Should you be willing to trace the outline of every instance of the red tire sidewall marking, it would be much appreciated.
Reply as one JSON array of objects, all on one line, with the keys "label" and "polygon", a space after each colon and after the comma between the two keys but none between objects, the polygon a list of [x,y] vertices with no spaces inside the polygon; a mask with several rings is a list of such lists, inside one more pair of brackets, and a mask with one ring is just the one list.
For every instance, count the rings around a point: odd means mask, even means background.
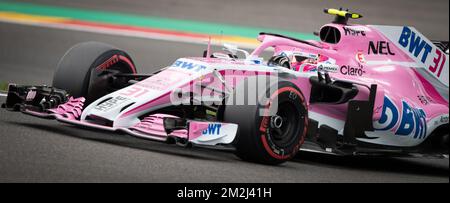
[{"label": "red tire sidewall marking", "polygon": [[[296,153],[304,142],[305,137],[307,132],[308,122],[307,123],[308,118],[306,113],[305,117],[303,133],[298,144],[297,145],[291,153],[287,155],[279,155],[273,152],[272,148],[269,146],[266,135],[265,129],[267,128],[267,124],[265,123],[268,119],[267,118],[269,114],[269,109],[271,108],[268,108],[264,113],[263,118],[260,125],[260,131],[264,133],[262,134],[261,135],[261,140],[263,145],[265,149],[269,154],[271,156],[276,159],[281,160],[283,160],[291,158],[292,154]],[[271,101],[277,96],[285,92],[293,92],[299,96],[301,101],[301,104],[305,109],[307,112],[307,108],[304,103],[304,97],[302,93],[293,87],[284,87],[279,89],[271,95],[270,99],[266,104],[267,107]]]},{"label": "red tire sidewall marking", "polygon": [[120,60],[128,64],[131,69],[131,72],[134,74],[138,73],[137,72],[135,67],[129,58],[125,57],[126,56],[119,55],[119,60]]},{"label": "red tire sidewall marking", "polygon": [[137,72],[135,67],[129,58],[126,57],[122,55],[116,54],[107,59],[102,64],[98,65],[95,69],[99,71],[102,71],[107,69],[113,65],[121,61],[122,62],[126,63],[130,69],[130,70],[134,75]]}]

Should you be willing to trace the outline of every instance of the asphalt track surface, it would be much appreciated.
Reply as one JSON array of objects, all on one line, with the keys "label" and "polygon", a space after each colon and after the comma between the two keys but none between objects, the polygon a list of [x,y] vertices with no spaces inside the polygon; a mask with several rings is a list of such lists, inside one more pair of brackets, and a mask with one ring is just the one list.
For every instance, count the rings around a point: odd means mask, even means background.
[{"label": "asphalt track surface", "polygon": [[[190,149],[143,140],[120,134],[110,134],[99,131],[84,130],[53,121],[36,119],[25,115],[0,110],[0,182],[445,182],[449,183],[449,159],[411,159],[355,157],[337,157],[302,153],[294,160],[280,166],[268,166],[244,162],[230,153],[196,148]],[[183,56],[201,55],[205,47],[198,45],[151,40],[54,29],[4,23],[0,23],[0,81],[24,84],[50,84],[53,72],[60,57],[74,44],[85,41],[102,41],[127,50],[135,60],[139,72],[146,73],[166,65]],[[423,32],[448,41],[448,1],[427,1],[446,15],[433,13],[422,18],[440,19],[444,24],[429,23],[418,17],[409,18]],[[100,6],[99,1],[86,1],[85,4],[65,6],[84,7],[147,14],[143,6],[137,3],[119,8],[114,2],[105,7]],[[230,23],[238,23],[239,18],[244,19],[242,12],[235,12],[231,19],[215,18],[206,18],[203,12],[193,12],[191,18]],[[403,17],[412,9],[399,10],[397,3],[391,3],[391,11],[396,13],[393,23]],[[371,9],[365,8],[367,12],[387,8],[385,5],[368,3]],[[60,3],[48,0],[35,2],[62,4],[78,4],[71,1]],[[300,14],[302,9],[320,8],[325,6],[315,3],[307,8],[298,8]],[[413,1],[404,1],[415,7],[426,4]],[[171,11],[166,13],[167,17],[177,17],[172,9],[165,8]],[[252,20],[260,13],[248,12]],[[363,3],[351,3],[355,7],[364,7]],[[293,2],[287,1],[287,6],[280,3],[280,7],[287,7]],[[154,1],[156,5],[163,7],[161,1]],[[230,5],[224,5],[224,9],[229,9]],[[315,22],[317,28],[322,22]],[[4,97],[0,97],[0,102],[4,102]],[[174,4],[174,10],[179,8]],[[244,25],[249,22],[240,22]]]}]

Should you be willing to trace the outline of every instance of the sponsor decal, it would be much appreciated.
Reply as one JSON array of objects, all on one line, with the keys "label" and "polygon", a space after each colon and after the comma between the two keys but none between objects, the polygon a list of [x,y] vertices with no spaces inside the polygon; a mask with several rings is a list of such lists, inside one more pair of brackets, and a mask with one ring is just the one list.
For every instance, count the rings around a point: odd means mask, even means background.
[{"label": "sponsor decal", "polygon": [[364,55],[362,51],[358,51],[358,52],[355,57],[356,57],[356,59],[359,63],[363,64],[366,63],[366,60]]},{"label": "sponsor decal", "polygon": [[427,105],[432,102],[434,101],[430,98],[430,97],[422,95],[419,95],[417,96],[419,100],[422,104]]},{"label": "sponsor decal", "polygon": [[444,124],[448,124],[449,122],[449,116],[447,115],[443,115],[438,119],[434,120],[433,125],[435,126],[439,126]]},{"label": "sponsor decal", "polygon": [[135,85],[127,88],[120,92],[120,94],[126,96],[130,97],[139,98],[139,97],[144,95],[150,91],[146,89],[139,86],[140,85]]},{"label": "sponsor decal", "polygon": [[36,96],[37,92],[33,90],[32,90],[28,92],[26,97],[26,101],[32,101]]},{"label": "sponsor decal", "polygon": [[288,51],[284,51],[280,53],[281,56],[285,56],[287,57],[294,56],[298,56],[310,58],[317,58],[318,56],[319,55],[310,53],[298,52]]},{"label": "sponsor decal", "polygon": [[427,127],[426,118],[426,114],[423,109],[411,107],[406,101],[402,100],[402,107],[400,110],[389,97],[385,96],[384,99],[384,103],[381,117],[377,123],[375,129],[382,131],[390,130],[396,133],[394,135],[403,136],[411,136],[415,139],[423,139],[426,137]]},{"label": "sponsor decal", "polygon": [[408,27],[404,27],[399,39],[399,44],[405,48],[412,54],[417,58],[419,58],[422,63],[426,62],[428,57],[432,50],[432,46],[422,39],[420,35],[419,35],[413,31]]},{"label": "sponsor decal", "polygon": [[379,106],[375,108],[374,113],[380,113],[381,109],[382,111],[383,106]]},{"label": "sponsor decal", "polygon": [[383,55],[394,55],[396,54],[392,52],[391,47],[389,42],[383,41],[373,42],[375,41],[370,41],[369,43],[368,54]]},{"label": "sponsor decal", "polygon": [[429,68],[430,72],[431,72],[437,76],[438,77],[440,77],[441,74],[443,69],[446,62],[446,55],[442,53],[439,49],[436,49],[435,54],[436,52],[436,56],[433,60],[433,64],[435,65],[430,65]]},{"label": "sponsor decal", "polygon": [[106,69],[110,67],[118,62],[119,62],[119,56],[117,55],[113,55],[113,56],[98,66],[96,67],[96,71],[97,70],[101,71]]},{"label": "sponsor decal", "polygon": [[269,117],[266,116],[265,118],[264,116],[261,122],[260,129],[259,127],[260,132],[265,133],[266,133],[267,129],[269,125],[269,119],[270,121]]},{"label": "sponsor decal", "polygon": [[341,66],[340,69],[341,74],[345,75],[358,76],[362,76],[366,73],[362,65],[359,65],[359,67],[355,67],[348,65],[343,65],[345,66]]},{"label": "sponsor decal", "polygon": [[[426,40],[422,39],[421,35],[415,32],[408,27],[404,27],[399,39],[399,44],[405,48],[415,57],[428,66],[429,71],[439,78],[445,65],[447,58],[445,54],[440,50],[436,48],[433,54],[433,47]],[[430,56],[433,57],[430,63],[427,64],[428,59]]]},{"label": "sponsor decal", "polygon": [[172,66],[173,67],[181,68],[187,70],[191,70],[197,72],[201,71],[202,70],[206,69],[206,66],[198,64],[192,63],[194,62],[190,62],[179,60],[178,60],[174,62]]},{"label": "sponsor decal", "polygon": [[289,93],[289,98],[292,100],[296,100],[298,96],[295,92],[291,91]]},{"label": "sponsor decal", "polygon": [[202,131],[202,135],[218,135],[220,134],[220,130],[222,126],[222,124],[208,124],[208,128]]},{"label": "sponsor decal", "polygon": [[130,99],[121,96],[117,96],[115,97],[110,99],[96,106],[95,109],[101,111],[105,112],[110,110],[111,109],[112,109],[118,105]]},{"label": "sponsor decal", "polygon": [[361,36],[365,37],[366,35],[366,31],[363,29],[358,28],[360,27],[353,27],[345,26],[343,27],[345,35],[348,36]]},{"label": "sponsor decal", "polygon": [[446,116],[441,116],[440,121],[442,123],[448,123],[449,121],[449,116],[448,115]]},{"label": "sponsor decal", "polygon": [[334,64],[324,63],[323,63],[319,65],[318,68],[319,71],[332,72],[338,72],[339,66]]}]

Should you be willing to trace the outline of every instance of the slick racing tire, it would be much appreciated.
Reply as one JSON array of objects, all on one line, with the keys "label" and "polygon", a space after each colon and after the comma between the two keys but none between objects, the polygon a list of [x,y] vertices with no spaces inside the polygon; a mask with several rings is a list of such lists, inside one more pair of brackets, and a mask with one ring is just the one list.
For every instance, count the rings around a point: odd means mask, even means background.
[{"label": "slick racing tire", "polygon": [[[238,124],[238,134],[233,144],[236,149],[236,155],[242,159],[248,161],[272,165],[280,164],[291,159],[296,155],[304,141],[306,135],[308,123],[308,116],[305,98],[300,90],[296,86],[289,82],[285,81],[278,81],[274,84],[265,86],[270,87],[265,90],[265,97],[264,101],[257,95],[259,103],[255,105],[248,103],[241,105],[235,103],[232,105],[226,104],[224,112],[224,121]],[[256,91],[257,87],[252,87],[254,83],[253,79],[262,77],[256,77],[252,79],[247,78],[245,82],[237,86],[236,90],[244,87],[246,98],[249,92]],[[235,92],[234,98],[238,97]]]},{"label": "slick racing tire", "polygon": [[61,59],[58,64],[56,72],[54,74],[52,86],[61,89],[66,90],[72,97],[85,97],[87,105],[88,104],[105,95],[111,92],[111,80],[112,74],[106,74],[106,70],[110,70],[116,73],[136,73],[136,68],[131,58],[127,53],[108,44],[97,42],[83,42],[75,45],[69,49]]}]

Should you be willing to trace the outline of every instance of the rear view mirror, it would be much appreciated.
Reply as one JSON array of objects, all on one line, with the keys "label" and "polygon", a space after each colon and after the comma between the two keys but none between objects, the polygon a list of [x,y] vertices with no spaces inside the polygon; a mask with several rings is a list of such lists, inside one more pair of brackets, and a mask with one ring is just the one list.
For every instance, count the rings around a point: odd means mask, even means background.
[{"label": "rear view mirror", "polygon": [[233,55],[237,55],[238,52],[240,52],[244,53],[246,59],[248,59],[249,55],[250,55],[249,52],[246,51],[238,48],[238,46],[233,44],[228,44],[226,43],[222,46],[224,46],[224,50],[229,51]]}]

